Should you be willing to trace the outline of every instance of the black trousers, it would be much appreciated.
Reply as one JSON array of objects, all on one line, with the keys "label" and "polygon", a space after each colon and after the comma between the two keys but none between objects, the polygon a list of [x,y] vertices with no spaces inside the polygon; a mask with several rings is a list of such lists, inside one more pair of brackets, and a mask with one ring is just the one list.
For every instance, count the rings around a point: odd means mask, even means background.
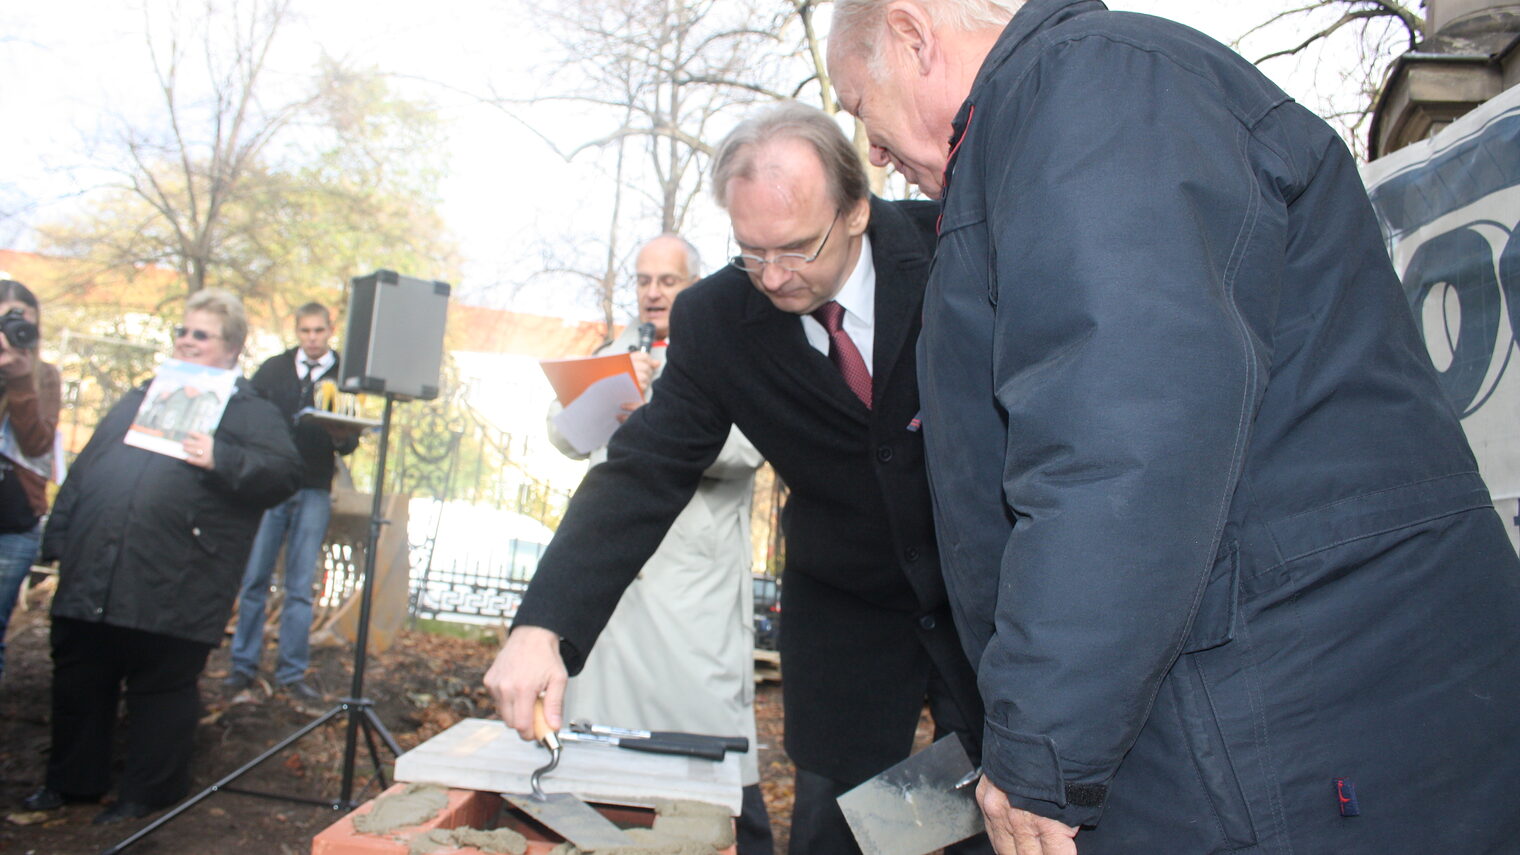
[{"label": "black trousers", "polygon": [[[872,855],[861,851],[836,800],[840,796],[854,788],[859,782],[844,782],[799,768],[796,772],[793,813],[787,855]],[[938,674],[932,673],[930,679],[926,698],[935,727],[935,739],[952,732],[968,733],[972,727],[981,728],[982,722],[967,722]],[[944,855],[992,855],[993,849],[985,833],[945,848]]]},{"label": "black trousers", "polygon": [[170,636],[59,617],[52,618],[51,640],[54,668],[52,694],[52,746],[47,768],[47,787],[72,796],[101,796],[110,789],[114,725],[125,685],[126,719],[126,756],[118,798],[158,807],[169,805],[187,796],[190,785],[190,763],[200,706],[197,681],[213,646]]},{"label": "black trousers", "polygon": [[737,855],[774,855],[774,843],[768,813],[760,786],[756,784],[744,787],[741,813],[736,822]]}]

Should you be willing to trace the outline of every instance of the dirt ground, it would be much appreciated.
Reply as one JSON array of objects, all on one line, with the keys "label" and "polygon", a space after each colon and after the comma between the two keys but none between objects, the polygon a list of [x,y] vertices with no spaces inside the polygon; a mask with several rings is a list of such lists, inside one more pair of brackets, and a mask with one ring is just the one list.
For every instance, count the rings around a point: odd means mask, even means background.
[{"label": "dirt ground", "polygon": [[[90,824],[100,806],[68,806],[48,814],[26,814],[20,801],[42,783],[49,742],[48,717],[51,665],[48,653],[46,603],[33,602],[29,611],[17,613],[8,634],[4,680],[0,685],[0,817],[0,852],[18,855],[92,855],[107,850],[158,816],[104,826]],[[489,717],[491,708],[480,680],[496,650],[495,640],[480,641],[409,631],[388,651],[370,660],[364,688],[382,722],[407,750],[465,717]],[[310,838],[340,817],[333,809],[220,791],[125,850],[132,853],[175,855],[299,855],[310,851]],[[218,685],[227,672],[228,653],[225,645],[213,654],[201,682],[204,716],[196,737],[194,793],[200,791],[325,712],[332,704],[302,710],[283,696],[253,691],[254,700],[232,704]],[[237,786],[332,801],[340,794],[346,717],[342,715],[238,780]],[[769,682],[756,688],[763,788],[777,837],[777,852],[784,852],[792,796],[792,767],[782,751],[781,687]],[[312,683],[333,699],[347,695],[352,683],[350,648],[314,648]],[[360,747],[354,800],[365,800],[376,792],[367,755]]]}]

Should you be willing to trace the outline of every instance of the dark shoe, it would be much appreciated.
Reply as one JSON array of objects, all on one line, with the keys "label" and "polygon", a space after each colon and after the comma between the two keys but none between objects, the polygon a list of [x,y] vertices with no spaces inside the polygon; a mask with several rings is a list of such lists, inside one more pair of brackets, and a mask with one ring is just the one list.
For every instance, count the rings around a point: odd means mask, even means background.
[{"label": "dark shoe", "polygon": [[153,807],[143,803],[127,800],[119,800],[94,817],[92,823],[98,825],[109,824],[128,819],[138,819],[146,816],[154,811]]},{"label": "dark shoe", "polygon": [[63,794],[44,786],[23,799],[22,804],[27,811],[45,811],[57,809],[67,802]]},{"label": "dark shoe", "polygon": [[222,681],[222,686],[227,692],[235,694],[244,691],[251,687],[254,681],[254,675],[238,671],[235,671]]},{"label": "dark shoe", "polygon": [[324,696],[305,682],[300,680],[283,685],[281,689],[290,699],[303,703],[319,704],[326,700]]},{"label": "dark shoe", "polygon": [[52,789],[44,785],[22,800],[22,806],[29,811],[43,811],[54,810],[67,804],[84,803],[95,803],[99,801],[100,796],[86,796],[63,793]]}]

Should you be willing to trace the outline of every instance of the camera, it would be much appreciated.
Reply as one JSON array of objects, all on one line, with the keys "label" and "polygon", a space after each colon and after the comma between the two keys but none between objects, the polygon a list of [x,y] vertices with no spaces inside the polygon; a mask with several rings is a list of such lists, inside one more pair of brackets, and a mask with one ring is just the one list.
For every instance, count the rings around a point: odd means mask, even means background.
[{"label": "camera", "polygon": [[18,349],[32,349],[37,345],[39,337],[39,330],[37,325],[27,320],[21,310],[14,308],[0,316],[0,331],[11,346]]}]

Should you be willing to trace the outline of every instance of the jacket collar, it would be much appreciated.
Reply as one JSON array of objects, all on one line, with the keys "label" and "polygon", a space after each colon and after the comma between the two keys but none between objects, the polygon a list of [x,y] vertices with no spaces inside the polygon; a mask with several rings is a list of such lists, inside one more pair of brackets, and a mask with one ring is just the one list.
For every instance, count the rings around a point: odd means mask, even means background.
[{"label": "jacket collar", "polygon": [[948,196],[955,156],[968,129],[975,109],[975,101],[985,83],[1019,47],[1039,33],[1080,14],[1107,10],[1107,6],[1100,0],[1029,0],[1012,18],[984,60],[969,92],[952,123],[952,134],[949,142],[951,154],[944,172],[942,199]]},{"label": "jacket collar", "polygon": [[[873,393],[880,402],[903,348],[914,329],[914,321],[922,303],[922,271],[931,261],[932,249],[908,217],[889,202],[871,197],[871,218],[867,233],[871,239],[876,282],[873,352]],[[838,407],[865,421],[870,412],[860,403],[829,359],[809,346],[798,317],[778,309],[746,280],[748,290],[742,323],[754,327],[759,349],[784,371]]]},{"label": "jacket collar", "polygon": [[972,88],[972,93],[976,92],[985,80],[1023,44],[1037,34],[1080,14],[1107,10],[1107,6],[1100,0],[1028,0],[1012,18],[982,64]]}]

